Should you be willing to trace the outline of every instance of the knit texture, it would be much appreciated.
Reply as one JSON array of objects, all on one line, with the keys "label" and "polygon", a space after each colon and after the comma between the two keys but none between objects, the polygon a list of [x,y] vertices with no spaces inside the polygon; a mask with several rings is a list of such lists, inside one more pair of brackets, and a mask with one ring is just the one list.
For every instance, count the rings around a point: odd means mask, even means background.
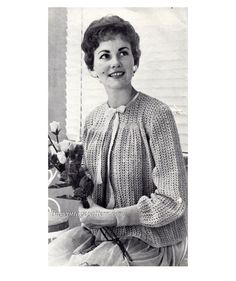
[{"label": "knit texture", "polygon": [[[126,109],[124,113],[119,113],[119,125],[110,155],[110,179],[115,200],[115,208],[121,208],[136,205],[138,210],[140,225],[113,227],[112,230],[120,237],[137,237],[155,248],[175,244],[185,238],[187,234],[184,217],[186,208],[187,196],[187,184],[186,173],[177,128],[171,111],[167,105],[160,101],[140,92],[138,97]],[[113,118],[104,134],[104,126],[106,122],[105,113],[109,106],[104,103],[91,112],[86,119],[83,138],[85,153],[85,163],[96,186],[92,195],[93,200],[99,205],[106,207],[111,195],[106,183],[107,173],[107,156],[111,139],[113,122]],[[102,184],[96,184],[98,161],[100,150],[102,151],[101,164],[101,170]],[[92,229],[95,236],[98,230]]]}]

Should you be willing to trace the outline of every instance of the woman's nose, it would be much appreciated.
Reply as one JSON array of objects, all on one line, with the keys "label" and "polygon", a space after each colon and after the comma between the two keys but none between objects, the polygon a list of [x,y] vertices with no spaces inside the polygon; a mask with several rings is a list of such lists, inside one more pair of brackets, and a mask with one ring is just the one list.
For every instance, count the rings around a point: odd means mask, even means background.
[{"label": "woman's nose", "polygon": [[111,62],[111,67],[114,68],[112,69],[121,67],[121,63],[118,57],[116,56],[114,56]]}]

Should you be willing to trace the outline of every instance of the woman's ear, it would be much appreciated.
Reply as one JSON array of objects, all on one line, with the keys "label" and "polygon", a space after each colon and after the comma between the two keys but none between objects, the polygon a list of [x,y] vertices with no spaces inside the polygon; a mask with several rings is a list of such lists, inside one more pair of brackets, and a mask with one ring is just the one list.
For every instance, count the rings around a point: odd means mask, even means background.
[{"label": "woman's ear", "polygon": [[95,70],[89,70],[89,72],[91,76],[91,77],[96,78],[98,78],[98,76]]},{"label": "woman's ear", "polygon": [[137,64],[136,66],[135,64],[133,67],[133,75],[134,75],[138,68]]}]

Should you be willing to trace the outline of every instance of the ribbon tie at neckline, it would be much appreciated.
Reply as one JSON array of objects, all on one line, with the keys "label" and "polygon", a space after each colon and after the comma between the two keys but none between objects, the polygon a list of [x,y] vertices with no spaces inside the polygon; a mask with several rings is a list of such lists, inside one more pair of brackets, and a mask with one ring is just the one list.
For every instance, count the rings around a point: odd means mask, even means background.
[{"label": "ribbon tie at neckline", "polygon": [[105,113],[105,118],[108,119],[106,118],[111,119],[108,121],[110,121],[114,114],[117,113],[124,113],[126,108],[126,106],[122,105],[117,108],[108,108]]}]

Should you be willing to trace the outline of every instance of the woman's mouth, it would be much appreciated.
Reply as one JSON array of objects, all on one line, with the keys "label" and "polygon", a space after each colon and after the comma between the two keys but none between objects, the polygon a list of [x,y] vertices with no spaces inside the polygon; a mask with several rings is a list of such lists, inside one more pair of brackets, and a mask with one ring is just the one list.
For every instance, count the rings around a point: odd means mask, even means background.
[{"label": "woman's mouth", "polygon": [[110,77],[118,79],[118,78],[122,77],[125,73],[126,72],[116,71],[118,72],[114,72],[108,75]]}]

